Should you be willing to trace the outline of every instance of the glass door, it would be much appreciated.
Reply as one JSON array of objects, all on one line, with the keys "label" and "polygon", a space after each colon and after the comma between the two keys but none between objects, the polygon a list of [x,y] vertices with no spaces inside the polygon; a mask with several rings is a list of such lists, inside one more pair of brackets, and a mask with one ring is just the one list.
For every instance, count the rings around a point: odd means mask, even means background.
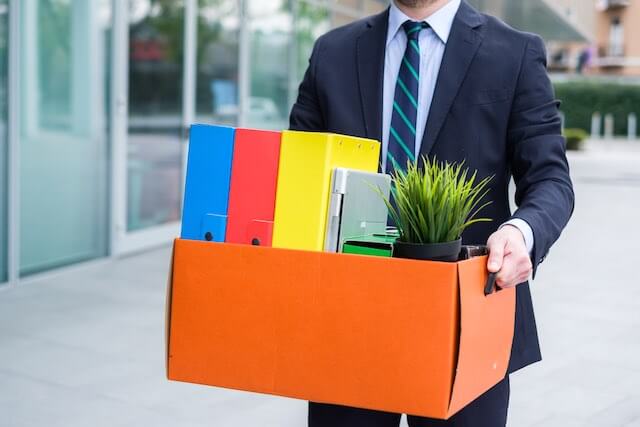
[{"label": "glass door", "polygon": [[9,10],[7,0],[0,0],[0,287],[8,278],[8,223],[7,219],[8,209],[8,163],[7,159],[8,149],[8,129],[7,125],[8,113],[8,44]]},{"label": "glass door", "polygon": [[187,11],[193,7],[193,0],[117,0],[116,21],[120,34],[115,53],[120,59],[116,61],[115,108],[114,126],[118,135],[114,139],[115,148],[114,193],[116,231],[113,244],[115,253],[125,253],[168,242],[178,235],[181,212],[185,143],[185,125],[190,119],[184,106],[192,104],[185,96],[185,69],[187,65],[185,40]]},{"label": "glass door", "polygon": [[21,0],[18,4],[20,50],[17,55],[20,84],[9,89],[18,95],[19,115],[16,132],[19,146],[19,271],[21,277],[67,265],[104,256],[108,253],[108,219],[106,215],[108,199],[108,142],[109,138],[107,96],[108,92],[109,46],[111,27],[111,0]]},{"label": "glass door", "polygon": [[240,3],[236,0],[115,0],[115,71],[113,104],[114,118],[114,170],[113,193],[115,226],[112,237],[114,253],[121,254],[167,243],[178,236],[188,138],[187,127],[194,122],[237,126],[239,115],[239,57]]},{"label": "glass door", "polygon": [[249,30],[250,69],[249,74],[249,97],[245,120],[249,126],[261,129],[281,130],[288,128],[288,118],[290,106],[292,102],[291,92],[293,79],[292,68],[296,65],[292,62],[295,58],[293,51],[293,18],[289,0],[248,0],[246,8]]},{"label": "glass door", "polygon": [[239,118],[240,80],[239,76],[240,32],[240,2],[236,0],[198,0],[197,23],[196,62],[195,120],[199,123],[206,123],[231,126],[237,126]]}]

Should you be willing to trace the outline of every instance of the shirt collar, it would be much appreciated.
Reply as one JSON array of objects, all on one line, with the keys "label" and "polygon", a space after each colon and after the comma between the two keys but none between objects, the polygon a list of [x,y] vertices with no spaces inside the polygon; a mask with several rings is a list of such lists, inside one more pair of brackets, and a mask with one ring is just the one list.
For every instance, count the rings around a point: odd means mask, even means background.
[{"label": "shirt collar", "polygon": [[[461,0],[450,0],[447,4],[430,16],[425,20],[430,26],[441,41],[446,44],[452,27],[455,16],[460,6]],[[388,31],[387,38],[387,46],[394,39],[404,22],[411,19],[396,6],[395,1],[392,1],[390,6]]]}]

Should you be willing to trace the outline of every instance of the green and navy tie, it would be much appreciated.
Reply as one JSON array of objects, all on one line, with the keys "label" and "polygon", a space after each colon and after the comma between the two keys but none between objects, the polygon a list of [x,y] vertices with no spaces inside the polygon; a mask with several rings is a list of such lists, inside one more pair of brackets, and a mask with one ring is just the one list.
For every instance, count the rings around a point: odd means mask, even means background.
[{"label": "green and navy tie", "polygon": [[428,28],[428,24],[424,22],[405,21],[402,26],[407,36],[407,45],[400,68],[395,91],[387,155],[386,172],[391,173],[397,168],[405,171],[408,160],[415,161],[416,128],[419,90],[420,55],[419,38],[421,30]]}]

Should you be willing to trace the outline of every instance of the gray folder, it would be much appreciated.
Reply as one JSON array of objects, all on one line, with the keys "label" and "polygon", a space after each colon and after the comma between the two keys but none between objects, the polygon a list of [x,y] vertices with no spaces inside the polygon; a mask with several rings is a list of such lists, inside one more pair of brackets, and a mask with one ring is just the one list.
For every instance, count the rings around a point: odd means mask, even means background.
[{"label": "gray folder", "polygon": [[388,213],[385,203],[375,188],[379,188],[385,197],[389,198],[390,186],[390,175],[371,173],[341,168],[336,168],[332,174],[330,199],[325,240],[325,251],[332,252],[340,252],[345,239],[360,236],[374,234],[384,234],[386,230]]}]

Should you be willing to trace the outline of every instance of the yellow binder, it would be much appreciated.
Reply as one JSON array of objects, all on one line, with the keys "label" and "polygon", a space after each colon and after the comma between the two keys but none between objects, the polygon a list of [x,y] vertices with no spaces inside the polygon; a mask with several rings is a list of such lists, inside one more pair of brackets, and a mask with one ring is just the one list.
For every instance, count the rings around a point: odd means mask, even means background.
[{"label": "yellow binder", "polygon": [[338,167],[373,172],[378,170],[380,151],[380,143],[373,140],[333,134],[290,131],[284,131],[282,136],[274,220],[273,247],[281,248],[322,251],[324,247],[325,230],[329,203],[331,172]]}]

